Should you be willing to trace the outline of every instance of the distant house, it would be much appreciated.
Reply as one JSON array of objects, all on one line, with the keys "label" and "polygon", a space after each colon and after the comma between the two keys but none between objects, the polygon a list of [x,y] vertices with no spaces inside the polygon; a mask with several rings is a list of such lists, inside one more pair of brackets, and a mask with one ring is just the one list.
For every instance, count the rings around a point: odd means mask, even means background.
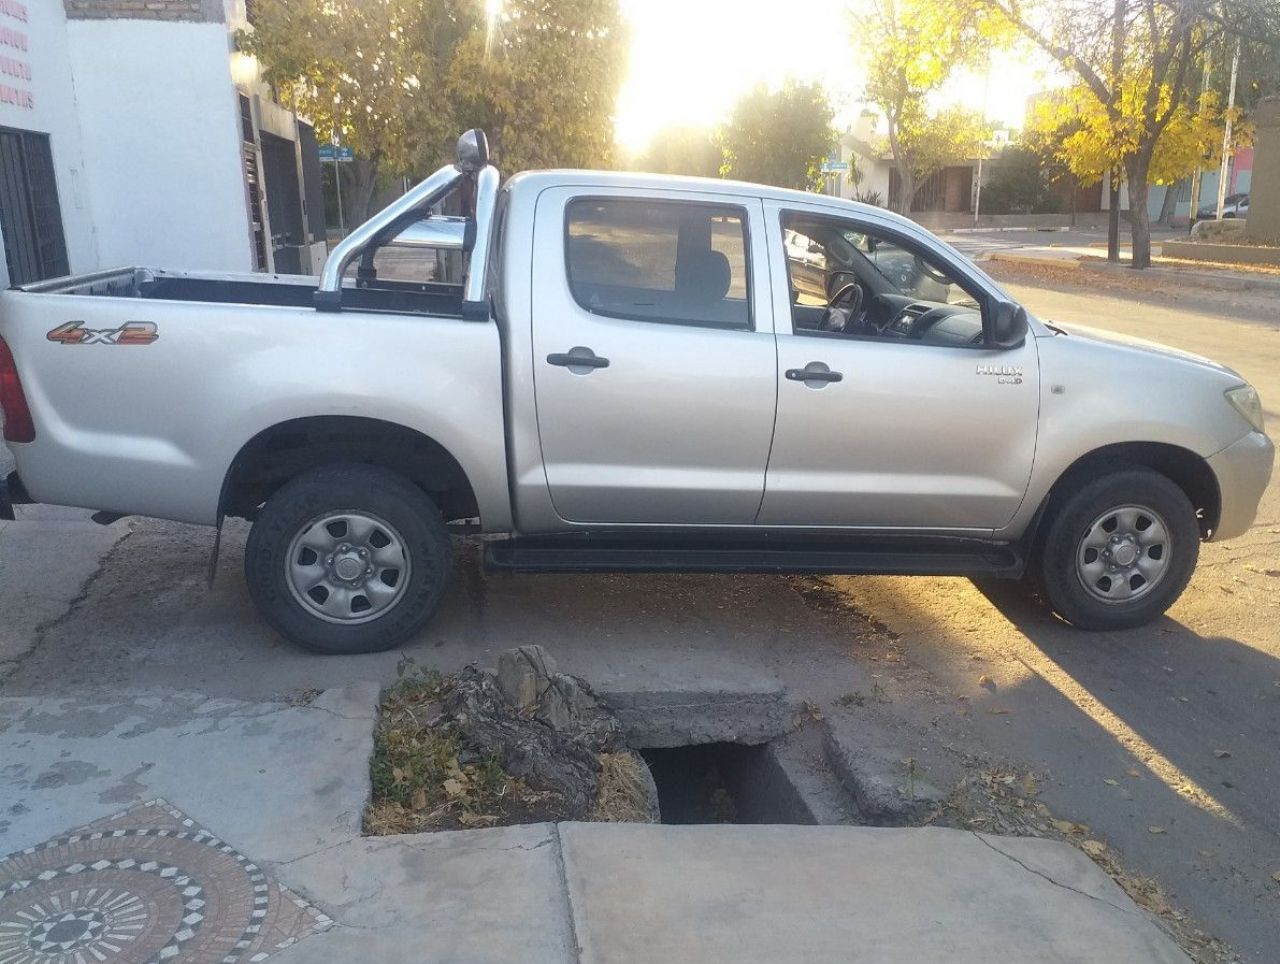
[{"label": "distant house", "polygon": [[[847,170],[831,174],[826,188],[828,193],[850,199],[872,199],[881,206],[896,208],[901,186],[885,136],[878,131],[880,118],[876,112],[864,109],[849,131],[842,135],[839,142],[840,160],[848,165]],[[978,158],[947,167],[936,173],[919,186],[911,207],[912,213],[972,213],[978,165]],[[998,131],[993,153],[1008,142],[1008,131]],[[988,177],[984,171],[984,184]]]}]

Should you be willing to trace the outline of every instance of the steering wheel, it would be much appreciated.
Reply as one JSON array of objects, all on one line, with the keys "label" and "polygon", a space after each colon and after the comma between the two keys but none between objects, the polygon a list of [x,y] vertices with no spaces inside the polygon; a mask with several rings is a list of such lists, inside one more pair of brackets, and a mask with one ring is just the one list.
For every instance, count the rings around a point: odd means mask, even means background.
[{"label": "steering wheel", "polygon": [[864,292],[859,283],[851,282],[840,287],[830,298],[819,325],[819,330],[842,333],[853,327],[856,322],[864,300]]}]

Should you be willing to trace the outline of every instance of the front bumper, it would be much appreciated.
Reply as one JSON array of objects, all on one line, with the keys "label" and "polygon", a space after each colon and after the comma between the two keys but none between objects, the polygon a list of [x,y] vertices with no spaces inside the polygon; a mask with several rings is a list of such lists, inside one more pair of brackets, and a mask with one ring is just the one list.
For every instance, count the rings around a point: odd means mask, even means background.
[{"label": "front bumper", "polygon": [[1261,499],[1270,481],[1274,460],[1274,446],[1266,435],[1260,432],[1252,432],[1207,460],[1217,479],[1221,498],[1221,509],[1218,523],[1212,535],[1212,542],[1232,539],[1244,534],[1254,522]]},{"label": "front bumper", "polygon": [[14,505],[31,503],[31,499],[16,472],[11,472],[7,478],[0,480],[0,520],[14,521],[15,517],[13,510]]}]

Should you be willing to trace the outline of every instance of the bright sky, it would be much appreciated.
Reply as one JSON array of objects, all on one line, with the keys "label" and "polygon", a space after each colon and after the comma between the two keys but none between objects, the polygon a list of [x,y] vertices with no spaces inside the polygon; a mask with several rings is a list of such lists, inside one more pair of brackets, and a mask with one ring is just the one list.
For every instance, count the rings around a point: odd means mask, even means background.
[{"label": "bright sky", "polygon": [[[853,35],[856,25],[850,13],[851,0],[620,0],[631,29],[630,67],[619,99],[616,137],[625,150],[642,151],[657,131],[670,124],[712,126],[725,118],[741,93],[760,81],[776,87],[787,77],[823,83],[837,109],[837,126],[845,127],[860,104],[863,70]],[[998,53],[986,94],[986,114],[999,125],[1022,127],[1027,96],[1055,83],[1053,73],[1044,62],[1027,63],[1007,53]],[[962,103],[975,109],[982,108],[984,84],[982,73],[954,78],[940,103]]]}]

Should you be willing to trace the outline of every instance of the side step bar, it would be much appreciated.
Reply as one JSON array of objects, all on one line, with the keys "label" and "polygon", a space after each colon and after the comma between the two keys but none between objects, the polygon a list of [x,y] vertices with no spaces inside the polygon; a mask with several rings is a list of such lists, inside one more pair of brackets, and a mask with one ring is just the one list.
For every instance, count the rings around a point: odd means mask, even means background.
[{"label": "side step bar", "polygon": [[931,540],[907,539],[852,541],[841,544],[806,542],[708,542],[678,541],[641,543],[576,537],[557,539],[513,539],[487,543],[485,551],[485,567],[493,571],[581,573],[604,572],[666,573],[854,574],[909,575],[980,575],[1020,578],[1025,563],[1014,547],[969,540]]}]

